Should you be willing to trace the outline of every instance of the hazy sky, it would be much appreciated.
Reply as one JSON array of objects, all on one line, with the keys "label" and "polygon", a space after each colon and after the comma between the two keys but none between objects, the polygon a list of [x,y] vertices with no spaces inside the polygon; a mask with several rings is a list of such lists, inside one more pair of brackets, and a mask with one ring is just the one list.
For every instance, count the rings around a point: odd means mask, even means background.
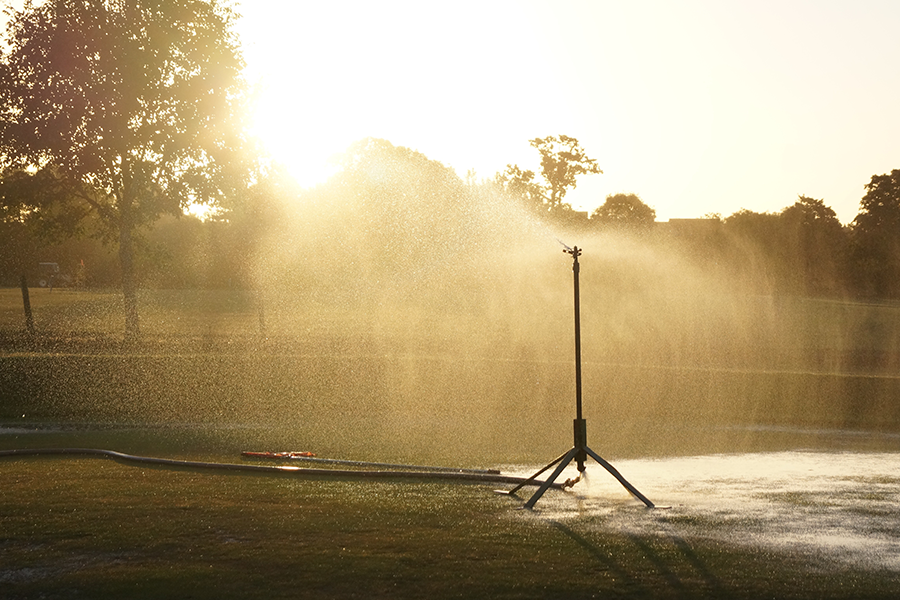
[{"label": "hazy sky", "polygon": [[854,218],[869,178],[900,167],[900,0],[454,0],[242,0],[239,26],[250,82],[261,86],[256,130],[274,156],[288,166],[305,186],[321,181],[329,174],[329,158],[365,136],[379,137],[416,150],[455,169],[461,177],[473,168],[479,178],[490,178],[509,163],[538,170],[537,154],[527,140],[560,133],[576,137],[605,173],[584,177],[568,198],[577,208],[592,210],[613,192],[634,192],[655,209],[660,220],[717,213],[727,216],[738,210],[779,211],[803,194],[824,200],[845,224]]},{"label": "hazy sky", "polygon": [[611,193],[632,191],[657,210],[658,218],[697,217],[713,212],[727,216],[738,210],[779,211],[802,194],[825,200],[845,223],[853,219],[870,176],[900,167],[900,2],[894,0],[740,1],[714,0],[426,1],[244,0],[240,28],[250,81],[263,86],[257,130],[275,155],[308,185],[327,176],[327,158],[362,137],[375,136],[416,150],[455,169],[462,177],[470,169],[487,179],[510,163],[537,170],[537,154],[527,140],[560,133],[577,137],[605,174],[585,177],[569,198],[578,207],[594,209]]}]

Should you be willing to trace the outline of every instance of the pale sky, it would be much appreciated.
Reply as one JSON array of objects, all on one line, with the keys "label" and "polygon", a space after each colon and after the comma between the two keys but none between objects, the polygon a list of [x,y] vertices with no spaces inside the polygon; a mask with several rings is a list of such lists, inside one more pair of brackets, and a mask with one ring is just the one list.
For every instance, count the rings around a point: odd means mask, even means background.
[{"label": "pale sky", "polygon": [[855,217],[870,176],[900,168],[900,0],[365,0],[242,0],[238,28],[247,65],[247,80],[261,88],[255,130],[272,154],[309,187],[330,174],[329,158],[363,137],[379,137],[420,152],[455,169],[462,178],[472,168],[479,178],[491,178],[510,162],[538,171],[538,156],[527,140],[561,133],[578,138],[605,174],[586,176],[566,199],[581,210],[593,210],[611,193],[635,193],[656,210],[658,220],[718,213],[725,217],[743,208],[759,212],[779,211],[802,194],[824,200],[845,224]]},{"label": "pale sky", "polygon": [[538,170],[538,155],[527,140],[562,133],[577,138],[605,173],[584,177],[568,198],[578,208],[593,210],[612,192],[636,193],[657,211],[658,220],[718,213],[725,217],[744,207],[759,212],[782,210],[801,194],[823,199],[845,224],[854,218],[870,176],[900,168],[900,4],[897,0],[741,1],[714,0],[630,1],[615,0],[425,1],[243,0],[239,25],[250,82],[262,85],[256,131],[272,153],[309,186],[328,176],[327,158],[366,136],[380,137],[418,151],[455,169],[461,177],[473,168],[479,178],[490,178],[509,163]]}]

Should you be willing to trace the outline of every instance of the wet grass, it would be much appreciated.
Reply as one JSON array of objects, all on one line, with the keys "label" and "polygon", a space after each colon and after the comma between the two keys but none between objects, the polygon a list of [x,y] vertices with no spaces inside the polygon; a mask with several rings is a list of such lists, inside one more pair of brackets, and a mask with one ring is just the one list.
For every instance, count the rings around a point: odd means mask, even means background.
[{"label": "wet grass", "polygon": [[[551,516],[550,512],[516,510],[522,501],[493,495],[485,486],[429,483],[314,481],[128,466],[102,459],[0,458],[0,598],[591,598],[894,598],[899,575],[811,560],[807,554],[728,542],[757,527],[754,521],[638,510],[635,518],[654,521],[656,534],[637,534],[606,524],[602,515]],[[433,318],[428,327],[382,326],[350,313],[291,313],[290,330],[270,328],[271,339],[260,341],[250,297],[221,293],[157,294],[143,315],[146,339],[138,346],[121,344],[118,295],[62,290],[32,296],[41,332],[37,340],[22,339],[19,290],[0,291],[0,420],[14,426],[50,425],[46,432],[0,436],[0,448],[80,446],[186,459],[233,459],[243,449],[313,450],[332,457],[472,466],[539,462],[554,457],[571,438],[571,367],[566,344],[562,360],[533,351],[535,340],[510,341],[492,330],[472,343],[472,323]],[[603,392],[587,406],[592,435],[616,456],[737,450],[742,429],[697,427],[698,409],[754,422],[773,390],[803,388],[810,375],[662,370],[643,366],[594,363],[585,372]],[[796,444],[797,431],[773,432],[775,447]],[[806,506],[811,498],[797,494],[771,500]],[[877,393],[894,398],[893,378]],[[813,385],[809,397],[820,403],[823,396]],[[881,419],[895,425],[894,408]],[[868,398],[870,389],[860,384],[859,398]],[[830,402],[845,399],[841,387]],[[746,398],[757,393],[757,408]]]},{"label": "wet grass", "polygon": [[789,492],[784,492],[766,493],[758,494],[759,498],[765,499],[776,503],[789,505],[802,508],[821,508],[829,506],[833,506],[833,504],[822,500],[821,494],[813,492],[803,492],[791,491]]},{"label": "wet grass", "polygon": [[487,486],[437,483],[354,482],[222,474],[130,466],[103,459],[37,457],[0,460],[0,590],[3,598],[160,598],[617,598],[895,598],[898,575],[813,563],[789,552],[732,545],[698,535],[698,522],[681,523],[659,512],[639,510],[639,519],[664,519],[656,535],[637,535],[604,527],[602,515],[554,518],[543,513],[516,510],[519,500],[494,495]]},{"label": "wet grass", "polygon": [[[266,290],[266,332],[261,332],[254,294],[238,290],[141,290],[142,340],[125,342],[119,293],[68,289],[30,291],[37,334],[26,335],[20,290],[0,288],[0,419],[73,420],[97,422],[140,422],[305,423],[311,414],[338,433],[346,428],[347,416],[362,415],[367,429],[395,442],[400,439],[444,449],[462,441],[453,452],[477,451],[500,460],[519,460],[533,450],[538,460],[557,452],[558,440],[570,437],[573,392],[570,309],[556,304],[534,305],[535,318],[430,306],[426,303],[321,305],[285,290]],[[607,345],[614,320],[584,324],[585,417],[590,423],[591,440],[600,438],[619,455],[725,452],[751,448],[763,434],[775,449],[797,447],[797,426],[806,428],[809,447],[831,442],[832,429],[865,431],[871,447],[881,444],[870,432],[900,432],[900,386],[892,350],[878,347],[879,362],[864,369],[832,370],[812,359],[831,338],[810,334],[786,364],[781,354],[757,349],[752,327],[740,337],[723,330],[707,340],[660,330],[660,339]],[[789,316],[765,312],[752,323],[792,340],[789,324],[821,317],[818,303],[790,302]],[[856,356],[855,345],[872,346],[865,328],[848,334],[838,354]],[[891,307],[847,305],[849,327]],[[694,352],[724,339],[736,344],[728,351]],[[515,450],[508,456],[495,456],[496,447]],[[770,427],[768,431],[740,429],[746,425]]]}]

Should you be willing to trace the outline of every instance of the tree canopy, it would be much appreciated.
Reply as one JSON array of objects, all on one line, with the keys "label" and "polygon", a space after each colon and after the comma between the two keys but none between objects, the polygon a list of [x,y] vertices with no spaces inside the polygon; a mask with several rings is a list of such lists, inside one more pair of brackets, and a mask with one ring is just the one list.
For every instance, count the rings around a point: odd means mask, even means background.
[{"label": "tree canopy", "polygon": [[497,175],[497,182],[511,194],[521,197],[534,209],[544,212],[556,213],[572,209],[563,201],[568,191],[577,187],[577,177],[586,174],[602,173],[595,159],[589,158],[577,139],[566,135],[530,139],[531,146],[537,149],[541,157],[541,167],[540,178],[536,177],[535,172],[521,169],[518,165],[508,165],[505,171]]},{"label": "tree canopy", "polygon": [[607,196],[605,202],[594,211],[591,216],[592,220],[596,219],[602,225],[632,228],[635,229],[646,229],[652,226],[656,218],[655,210],[642,201],[636,194],[624,194],[620,193]]},{"label": "tree canopy", "polygon": [[0,160],[5,173],[16,172],[40,178],[40,185],[30,186],[35,193],[15,196],[23,213],[36,212],[43,219],[63,217],[73,223],[88,214],[97,214],[118,243],[126,310],[126,333],[138,334],[132,233],[136,227],[166,213],[179,215],[188,204],[219,202],[229,190],[242,186],[248,169],[244,133],[245,88],[241,73],[243,62],[232,26],[237,14],[217,0],[50,0],[36,4],[28,0],[21,10],[12,10],[0,57]]},{"label": "tree canopy", "polygon": [[851,225],[854,260],[861,267],[857,276],[870,283],[871,287],[870,293],[880,296],[900,296],[900,169],[895,169],[890,174],[874,175],[865,187],[866,193],[861,200],[859,213]]},{"label": "tree canopy", "polygon": [[895,231],[900,230],[900,169],[895,169],[889,174],[873,175],[869,183],[865,185],[866,193],[860,202],[860,211],[852,224],[858,231],[873,232],[880,227]]},{"label": "tree canopy", "polygon": [[416,151],[376,138],[367,138],[351,145],[340,159],[342,169],[327,182],[308,196],[310,212],[319,212],[320,231],[310,234],[321,239],[322,247],[337,246],[354,257],[354,264],[345,266],[356,270],[355,279],[361,285],[366,278],[389,275],[398,279],[420,271],[426,265],[436,264],[442,256],[457,251],[471,235],[474,224],[467,216],[473,207],[467,186],[452,169]]}]

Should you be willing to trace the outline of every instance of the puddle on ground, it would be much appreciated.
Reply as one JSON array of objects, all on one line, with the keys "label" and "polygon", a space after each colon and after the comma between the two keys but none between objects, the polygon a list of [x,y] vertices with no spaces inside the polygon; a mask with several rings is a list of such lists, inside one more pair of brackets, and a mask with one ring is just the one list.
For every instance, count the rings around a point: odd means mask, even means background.
[{"label": "puddle on ground", "polygon": [[[789,451],[778,452],[609,461],[634,487],[662,509],[648,510],[601,466],[589,460],[586,478],[565,494],[551,490],[537,502],[535,514],[541,518],[563,521],[576,518],[591,526],[635,534],[697,537],[775,548],[874,569],[900,570],[900,453]],[[505,469],[520,476],[535,472],[523,466]],[[578,475],[573,464],[561,474],[559,481]],[[531,492],[522,490],[520,497],[526,501]]]}]

